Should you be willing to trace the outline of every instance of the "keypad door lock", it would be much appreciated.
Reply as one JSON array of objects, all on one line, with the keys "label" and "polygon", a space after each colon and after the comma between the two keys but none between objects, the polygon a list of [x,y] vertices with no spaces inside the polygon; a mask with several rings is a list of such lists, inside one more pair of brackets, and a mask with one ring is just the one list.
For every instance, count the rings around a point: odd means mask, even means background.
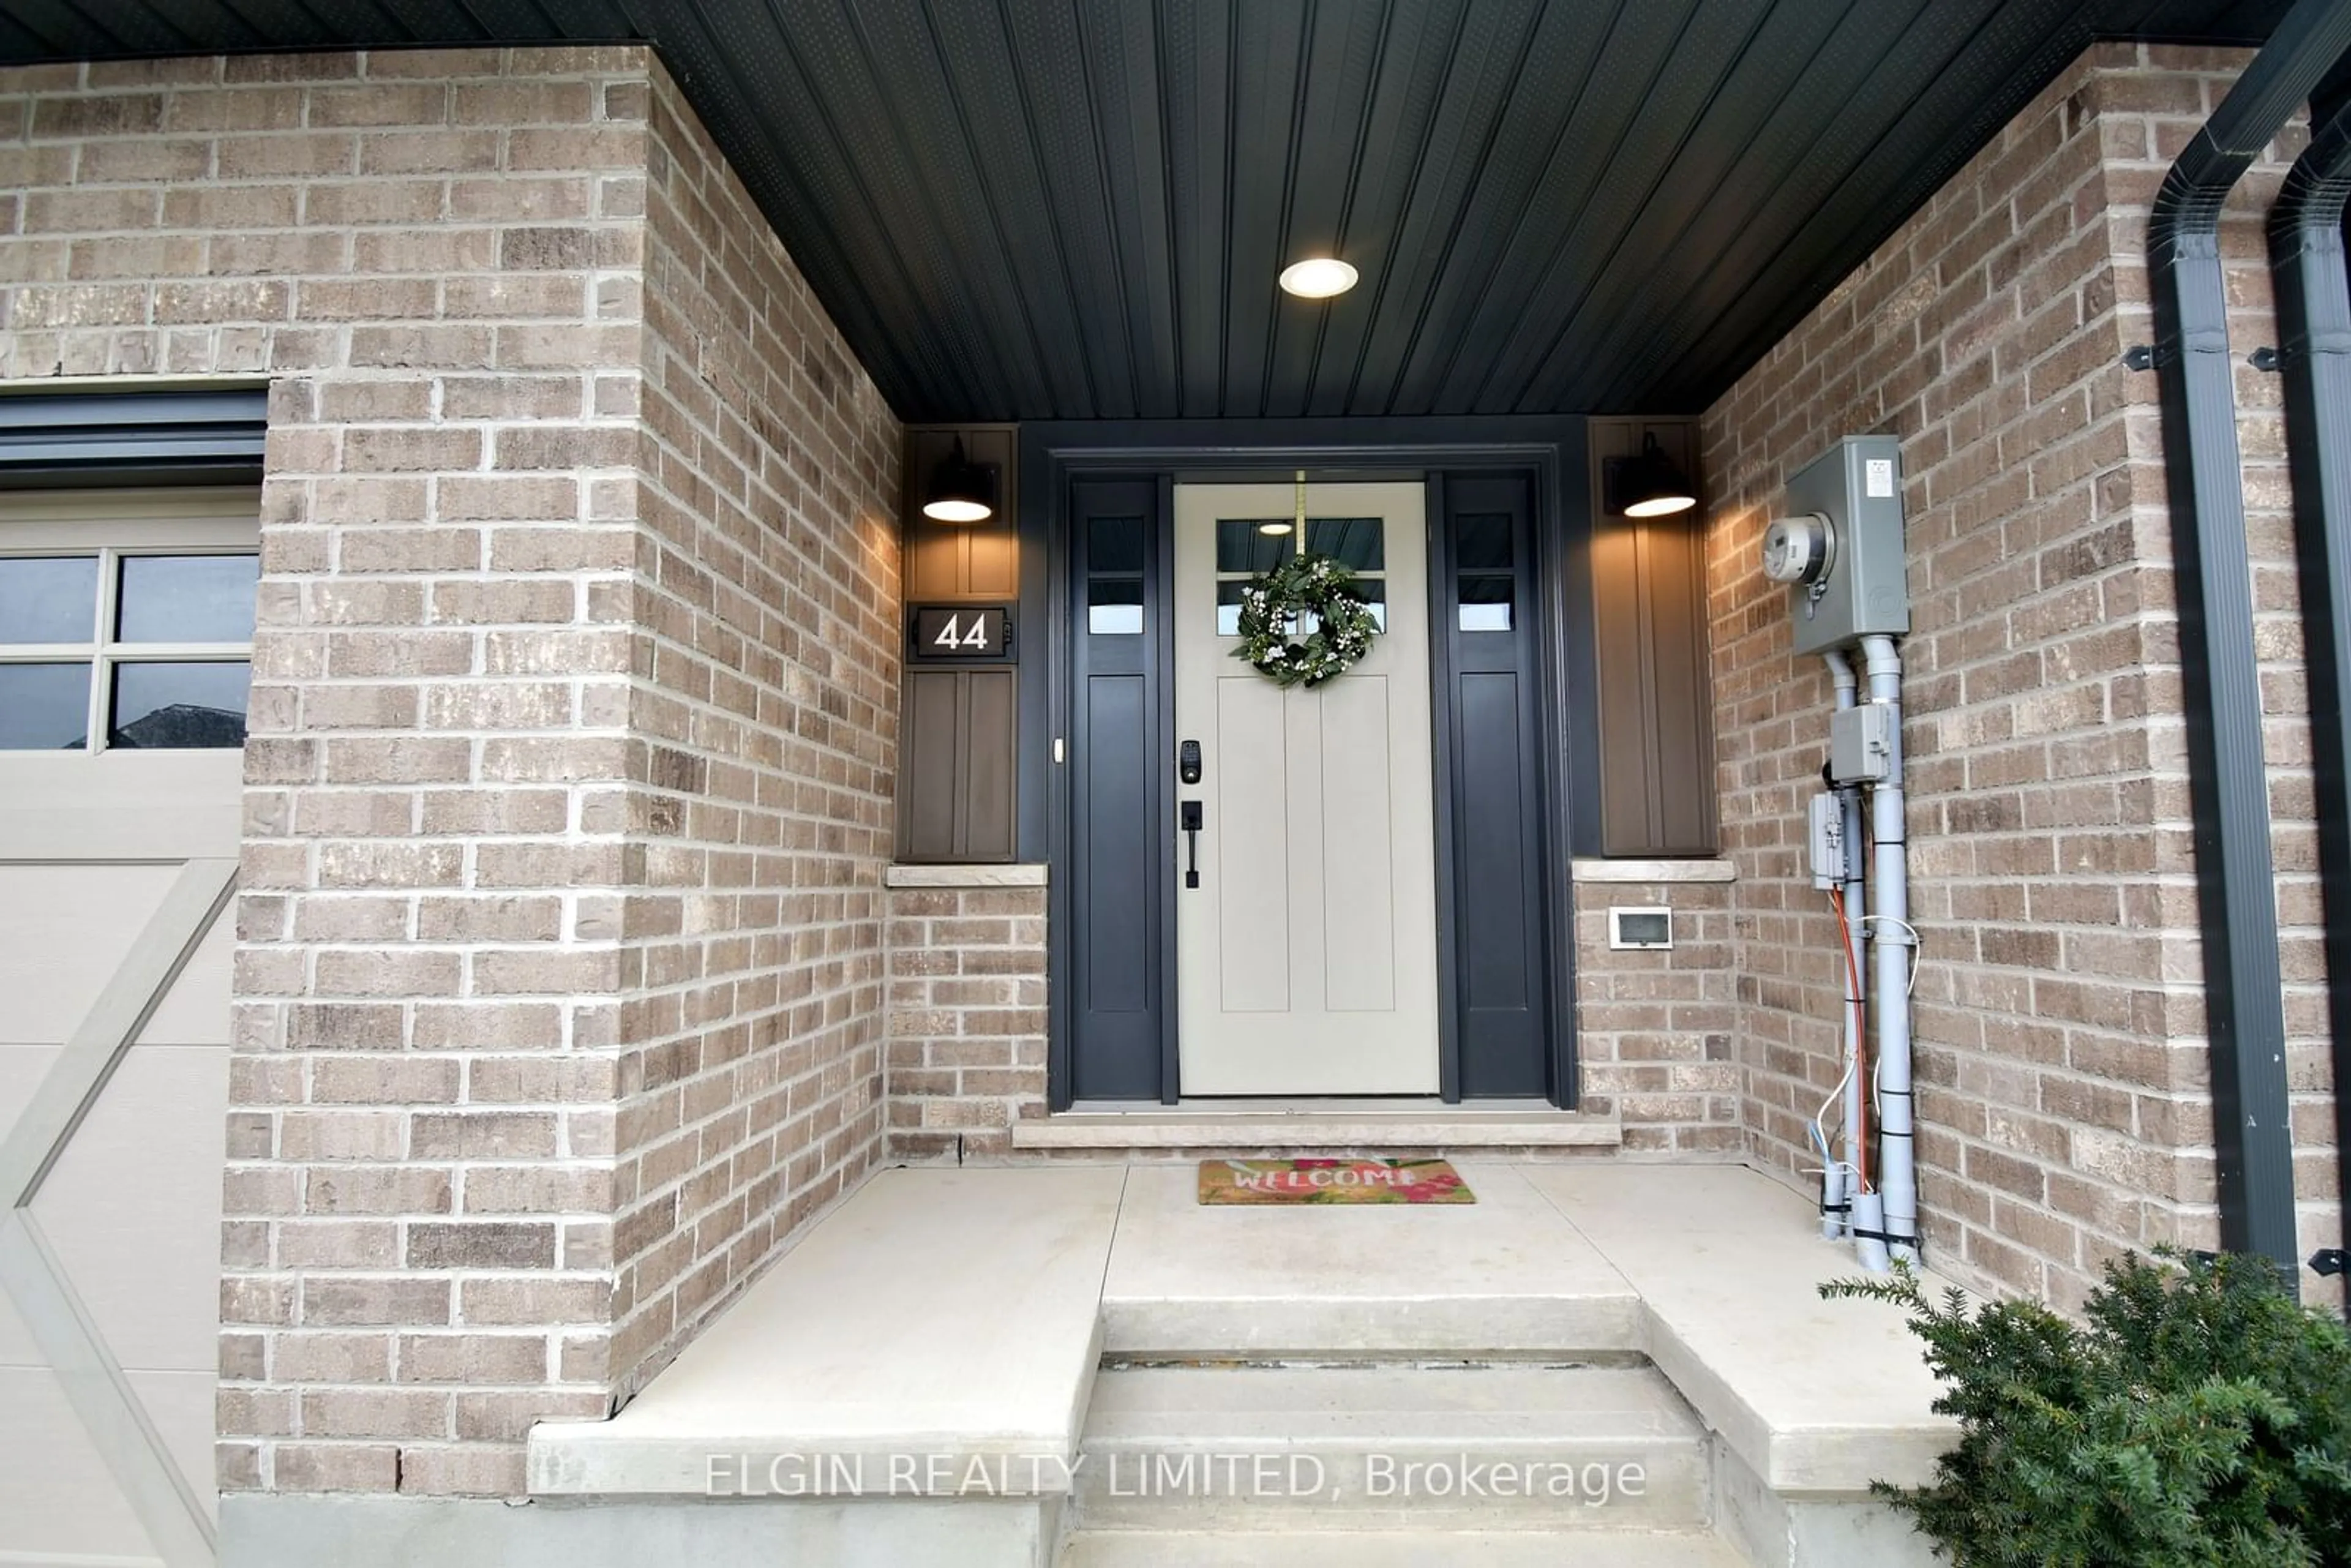
[{"label": "keypad door lock", "polygon": [[1202,749],[1198,740],[1188,739],[1181,742],[1179,748],[1179,781],[1187,786],[1199,784],[1202,778]]}]

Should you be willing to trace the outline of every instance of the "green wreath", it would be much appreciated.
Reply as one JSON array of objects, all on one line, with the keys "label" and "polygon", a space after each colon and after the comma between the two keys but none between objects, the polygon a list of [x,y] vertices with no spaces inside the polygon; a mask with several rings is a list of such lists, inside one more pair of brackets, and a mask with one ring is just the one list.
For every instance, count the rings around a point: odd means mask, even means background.
[{"label": "green wreath", "polygon": [[[1357,591],[1355,574],[1337,559],[1320,553],[1302,553],[1252,579],[1243,589],[1238,627],[1242,643],[1233,653],[1284,688],[1301,684],[1311,689],[1340,674],[1368,653],[1381,628]],[[1301,640],[1291,636],[1295,627],[1311,615],[1315,628]]]}]

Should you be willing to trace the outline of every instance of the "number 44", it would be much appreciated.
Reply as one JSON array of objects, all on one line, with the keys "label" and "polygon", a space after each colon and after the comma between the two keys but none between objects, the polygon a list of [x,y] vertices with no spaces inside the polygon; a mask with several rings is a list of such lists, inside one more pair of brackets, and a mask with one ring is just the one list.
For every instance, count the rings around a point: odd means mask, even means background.
[{"label": "number 44", "polygon": [[934,639],[934,646],[947,649],[971,649],[984,651],[988,648],[987,615],[976,613],[967,631],[961,630],[961,616],[950,616]]}]

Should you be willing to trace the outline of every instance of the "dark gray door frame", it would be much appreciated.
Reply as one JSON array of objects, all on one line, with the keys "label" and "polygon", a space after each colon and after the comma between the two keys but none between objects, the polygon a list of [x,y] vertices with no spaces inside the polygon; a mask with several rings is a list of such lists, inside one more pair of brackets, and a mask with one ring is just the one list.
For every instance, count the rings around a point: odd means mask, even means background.
[{"label": "dark gray door frame", "polygon": [[[1597,853],[1599,818],[1595,676],[1590,621],[1589,510],[1585,422],[1580,416],[1473,418],[1031,423],[1021,427],[1019,467],[1020,610],[1028,652],[1020,668],[1019,858],[1049,865],[1049,1094],[1053,1110],[1068,1109],[1072,1091],[1070,768],[1055,760],[1054,740],[1071,735],[1069,508],[1072,481],[1085,476],[1154,479],[1164,501],[1174,483],[1196,480],[1286,480],[1302,467],[1312,480],[1425,479],[1446,474],[1516,471],[1531,476],[1536,497],[1542,819],[1552,829],[1542,864],[1554,1102],[1569,1108],[1576,1103],[1573,855]],[[1162,856],[1155,888],[1163,975],[1174,974],[1174,881]],[[1174,1100],[1175,1015],[1172,995],[1161,998],[1162,1100]],[[1441,1046],[1448,1093],[1459,1082],[1451,1017]],[[1161,737],[1165,766],[1174,769],[1173,712],[1166,712]],[[1432,628],[1433,656],[1444,647]]]}]

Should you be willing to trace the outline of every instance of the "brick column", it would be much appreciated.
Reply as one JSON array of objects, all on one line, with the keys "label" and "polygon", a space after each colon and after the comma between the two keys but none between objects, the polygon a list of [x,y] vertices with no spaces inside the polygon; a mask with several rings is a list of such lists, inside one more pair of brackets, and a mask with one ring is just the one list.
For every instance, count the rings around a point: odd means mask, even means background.
[{"label": "brick column", "polygon": [[[1597,861],[1575,883],[1577,1056],[1583,1111],[1619,1118],[1625,1152],[1730,1155],[1741,1151],[1741,1071],[1732,1053],[1738,974],[1732,960],[1731,884],[1726,881],[1623,882],[1624,866]],[[1669,950],[1620,950],[1610,947],[1610,909],[1615,906],[1670,909],[1676,945]]]},{"label": "brick column", "polygon": [[650,1375],[808,1214],[861,1176],[880,1144],[881,879],[894,759],[897,425],[660,68],[637,47],[180,59],[0,72],[0,375],[245,375],[271,385],[225,1206],[220,1471],[226,1490],[518,1492],[521,1437],[536,1417],[597,1416]]},{"label": "brick column", "polygon": [[887,1079],[890,1153],[904,1159],[953,1159],[1008,1154],[1012,1124],[1046,1108],[1046,887],[918,884],[960,868],[905,868],[909,884],[890,893],[889,1051]]},{"label": "brick column", "polygon": [[228,1490],[517,1491],[517,1437],[537,1416],[594,1416],[609,1407],[613,1186],[632,751],[628,735],[647,59],[636,50],[187,62],[218,76],[162,99],[164,125],[219,123],[211,180],[165,193],[164,225],[186,231],[212,281],[155,284],[158,309],[218,317],[253,287],[216,275],[248,267],[290,272],[283,322],[206,326],[219,350],[249,344],[272,378],[242,903],[225,1258],[221,1480]]},{"label": "brick column", "polygon": [[897,523],[901,429],[673,83],[656,72],[650,106],[654,172],[646,193],[643,411],[629,728],[640,791],[632,801],[629,894],[624,925],[614,1386],[632,1393],[743,1286],[790,1233],[852,1187],[879,1156],[883,1132],[883,871],[892,846],[901,639]]}]

